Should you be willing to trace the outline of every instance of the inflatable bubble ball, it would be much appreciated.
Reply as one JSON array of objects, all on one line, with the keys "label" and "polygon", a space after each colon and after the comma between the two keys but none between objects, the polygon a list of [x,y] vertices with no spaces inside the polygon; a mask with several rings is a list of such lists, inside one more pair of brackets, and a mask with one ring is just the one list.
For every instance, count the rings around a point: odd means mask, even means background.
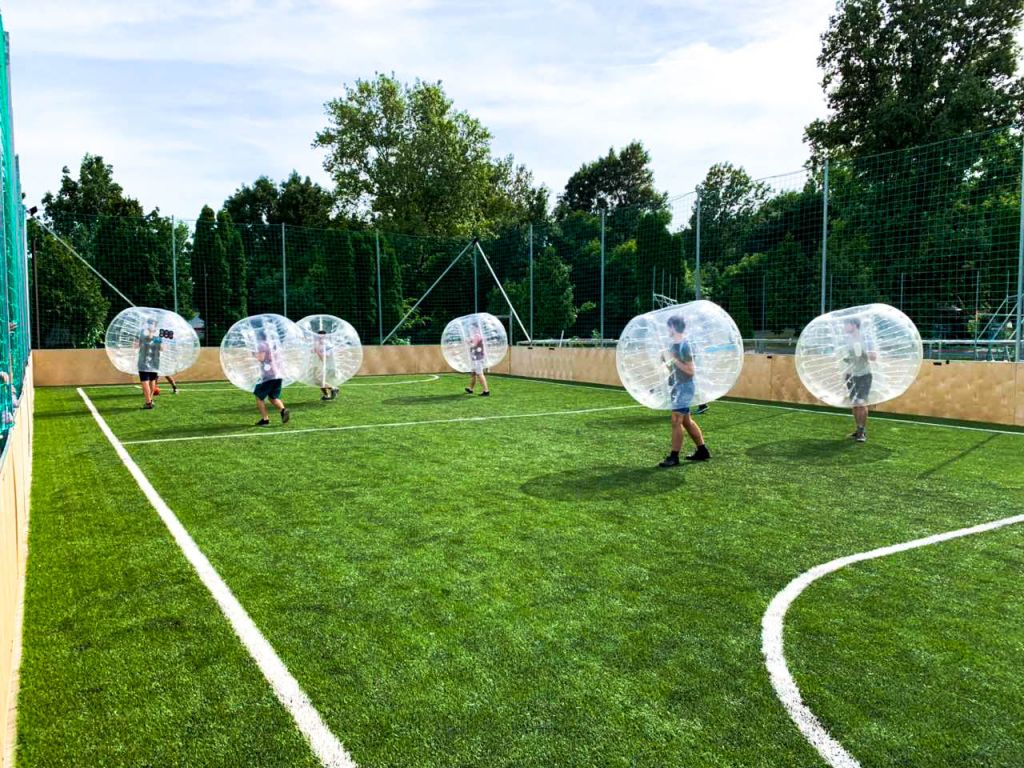
[{"label": "inflatable bubble ball", "polygon": [[734,321],[726,311],[711,301],[698,300],[649,312],[633,318],[623,330],[616,348],[616,363],[620,379],[627,390],[639,403],[653,409],[670,410],[696,406],[722,397],[734,386],[742,369],[744,350],[740,333]]},{"label": "inflatable bubble ball", "polygon": [[362,347],[358,334],[351,324],[333,315],[319,314],[308,316],[298,321],[297,325],[304,335],[310,351],[307,357],[307,364],[298,378],[301,382],[320,388],[337,388],[356,374],[362,363]]},{"label": "inflatable bubble ball", "polygon": [[441,344],[444,358],[453,369],[464,373],[481,372],[496,365],[506,356],[508,349],[507,335],[504,326],[496,317],[488,313],[476,313],[457,318],[448,323],[442,335]]},{"label": "inflatable bubble ball", "polygon": [[232,325],[221,342],[220,351],[221,366],[228,379],[238,388],[251,392],[261,382],[276,379],[282,379],[282,387],[297,381],[308,366],[309,345],[304,334],[294,322],[278,314],[263,314],[244,318]]},{"label": "inflatable bubble ball", "polygon": [[899,396],[914,382],[922,363],[923,351],[920,335],[914,323],[901,311],[889,305],[877,303],[833,311],[819,316],[806,326],[799,337],[796,352],[796,368],[802,383],[819,400],[836,407],[866,406],[881,403]]},{"label": "inflatable bubble ball", "polygon": [[105,349],[110,360],[119,371],[133,375],[142,372],[154,372],[161,376],[172,376],[192,366],[198,358],[200,347],[199,338],[194,328],[181,316],[169,310],[145,307],[131,307],[119,313],[111,322],[105,334]]}]

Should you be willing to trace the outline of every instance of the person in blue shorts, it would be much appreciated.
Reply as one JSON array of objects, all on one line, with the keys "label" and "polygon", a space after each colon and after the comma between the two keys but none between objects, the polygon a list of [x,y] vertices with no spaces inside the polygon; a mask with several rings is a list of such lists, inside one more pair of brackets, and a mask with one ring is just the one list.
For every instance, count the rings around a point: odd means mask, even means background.
[{"label": "person in blue shorts", "polygon": [[280,398],[281,394],[283,381],[276,355],[275,346],[261,333],[257,348],[256,358],[260,366],[261,380],[254,389],[257,405],[261,418],[256,422],[256,426],[266,426],[270,424],[266,402],[267,398],[278,409],[283,424],[288,422],[290,418],[290,413]]},{"label": "person in blue shorts", "polygon": [[148,410],[154,408],[153,397],[159,393],[158,384],[162,339],[160,335],[157,320],[150,318],[140,332],[135,345],[138,351],[138,367],[139,377],[145,400],[142,407]]},{"label": "person in blue shorts", "polygon": [[672,341],[671,345],[665,356],[670,369],[669,382],[671,389],[672,421],[671,453],[658,465],[663,468],[678,466],[685,432],[690,435],[696,447],[694,452],[684,458],[689,461],[705,461],[711,458],[700,429],[690,413],[695,395],[695,371],[692,352],[685,335],[686,324],[682,315],[672,315],[667,322]]}]

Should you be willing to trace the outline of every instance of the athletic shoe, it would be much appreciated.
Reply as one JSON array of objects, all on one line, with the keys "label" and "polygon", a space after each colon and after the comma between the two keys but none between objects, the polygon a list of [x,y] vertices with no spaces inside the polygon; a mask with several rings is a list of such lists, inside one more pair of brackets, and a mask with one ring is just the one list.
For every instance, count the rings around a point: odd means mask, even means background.
[{"label": "athletic shoe", "polygon": [[332,400],[336,399],[338,395],[339,389],[337,388],[332,388],[330,398]]},{"label": "athletic shoe", "polygon": [[694,413],[696,415],[700,415],[706,413],[709,409],[709,404],[699,404]]},{"label": "athletic shoe", "polygon": [[328,401],[332,399],[333,399],[330,395],[326,395],[326,394],[321,396],[320,400],[323,401]]},{"label": "athletic shoe", "polygon": [[287,424],[290,418],[290,413],[287,408],[283,408],[280,413],[281,417],[282,424]]},{"label": "athletic shoe", "polygon": [[147,402],[141,407],[144,409],[148,409],[146,410],[153,409],[155,405],[151,402]]},{"label": "athletic shoe", "polygon": [[268,419],[260,419],[254,424],[257,426],[269,426],[270,424],[270,420]]},{"label": "athletic shoe", "polygon": [[866,442],[866,432],[861,431],[857,433],[854,437],[855,441],[861,443]]},{"label": "athletic shoe", "polygon": [[664,468],[668,468],[677,466],[680,464],[679,457],[670,455],[668,456],[658,464],[659,467]]},{"label": "athletic shoe", "polygon": [[685,457],[687,461],[705,461],[711,458],[711,455],[705,445],[700,445],[695,451],[695,452]]},{"label": "athletic shoe", "polygon": [[472,395],[474,393],[473,389],[467,387],[464,391],[468,394]]},{"label": "athletic shoe", "polygon": [[489,390],[485,391],[483,391],[480,396],[490,396],[490,394],[491,394]]},{"label": "athletic shoe", "polygon": [[179,391],[177,386],[176,385],[172,385],[172,394],[177,395]]}]

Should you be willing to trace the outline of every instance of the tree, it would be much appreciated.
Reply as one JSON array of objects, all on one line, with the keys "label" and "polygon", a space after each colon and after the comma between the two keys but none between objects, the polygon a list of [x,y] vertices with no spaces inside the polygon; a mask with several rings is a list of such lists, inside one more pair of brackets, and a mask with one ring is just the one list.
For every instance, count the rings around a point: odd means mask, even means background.
[{"label": "tree", "polygon": [[932,142],[1019,121],[1024,108],[1024,78],[1015,75],[1020,51],[1015,38],[1024,19],[1024,5],[1017,0],[841,0],[823,38],[819,59],[830,116],[810,123],[804,135],[817,155],[829,152],[872,154]]},{"label": "tree", "polygon": [[228,212],[235,223],[240,224],[278,226],[282,224],[305,227],[326,228],[332,226],[334,202],[332,194],[308,177],[302,178],[295,170],[277,186],[267,176],[261,176],[251,185],[243,185],[224,201],[223,209]]},{"label": "tree", "polygon": [[191,257],[192,269],[195,285],[195,306],[205,323],[205,345],[210,346],[218,345],[231,322],[231,278],[224,239],[218,231],[218,223],[213,211],[209,206],[204,206],[197,221]]},{"label": "tree", "polygon": [[328,151],[323,165],[335,181],[335,203],[344,214],[408,234],[464,235],[488,233],[503,221],[528,218],[532,208],[544,200],[542,192],[532,192],[532,177],[523,166],[515,166],[511,158],[495,160],[491,155],[489,130],[466,112],[455,109],[440,84],[418,81],[412,86],[400,83],[392,76],[380,75],[372,80],[357,80],[342,96],[325,104],[329,125],[316,134],[314,145]]},{"label": "tree", "polygon": [[655,189],[650,155],[639,141],[633,141],[617,153],[612,147],[606,156],[585,164],[570,177],[563,192],[559,197],[555,212],[556,219],[564,219],[572,210],[595,214],[603,210],[610,212],[620,208],[635,209],[636,214],[663,211],[667,206],[667,195]]}]

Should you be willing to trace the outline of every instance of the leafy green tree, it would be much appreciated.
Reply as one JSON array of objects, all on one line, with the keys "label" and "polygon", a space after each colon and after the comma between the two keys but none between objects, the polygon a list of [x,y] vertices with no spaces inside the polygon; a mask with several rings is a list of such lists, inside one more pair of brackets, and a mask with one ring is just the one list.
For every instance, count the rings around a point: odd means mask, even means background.
[{"label": "leafy green tree", "polygon": [[233,320],[231,309],[231,276],[227,256],[227,249],[214,212],[209,206],[204,206],[197,221],[191,256],[193,275],[195,282],[195,307],[205,322],[205,333],[204,346],[217,346]]},{"label": "leafy green tree", "polygon": [[1019,121],[1024,110],[1024,78],[1016,74],[1021,51],[1016,39],[1024,19],[1024,6],[1017,0],[840,0],[823,39],[818,63],[823,71],[823,83],[830,115],[808,125],[805,136],[816,153],[873,154],[932,142]]},{"label": "leafy green tree", "polygon": [[307,177],[301,177],[295,170],[277,186],[267,176],[261,176],[251,185],[243,185],[224,201],[223,209],[229,213],[233,221],[239,224],[260,225],[278,225],[283,224],[299,227],[326,228],[332,226],[334,201],[331,193]]},{"label": "leafy green tree", "polygon": [[621,208],[633,210],[637,213],[664,211],[667,206],[667,195],[655,189],[650,155],[640,141],[633,141],[619,152],[613,148],[603,157],[582,166],[570,177],[558,201],[555,211],[555,219],[564,219],[570,212],[577,211],[596,214],[603,210],[611,212]]},{"label": "leafy green tree", "polygon": [[29,219],[27,236],[35,261],[35,270],[38,274],[38,283],[29,294],[34,302],[37,295],[39,304],[32,307],[32,312],[45,332],[38,341],[43,348],[87,348],[97,346],[103,342],[110,302],[103,296],[98,278],[62,244],[34,221]]},{"label": "leafy green tree", "polygon": [[324,167],[335,181],[335,203],[344,214],[407,234],[452,236],[487,233],[508,220],[524,220],[545,201],[543,193],[533,191],[531,174],[508,158],[497,160],[491,156],[491,133],[467,112],[456,110],[440,84],[418,81],[411,86],[398,82],[394,77],[381,74],[372,80],[357,80],[343,95],[326,103],[329,125],[317,133],[314,145],[327,151]]}]

